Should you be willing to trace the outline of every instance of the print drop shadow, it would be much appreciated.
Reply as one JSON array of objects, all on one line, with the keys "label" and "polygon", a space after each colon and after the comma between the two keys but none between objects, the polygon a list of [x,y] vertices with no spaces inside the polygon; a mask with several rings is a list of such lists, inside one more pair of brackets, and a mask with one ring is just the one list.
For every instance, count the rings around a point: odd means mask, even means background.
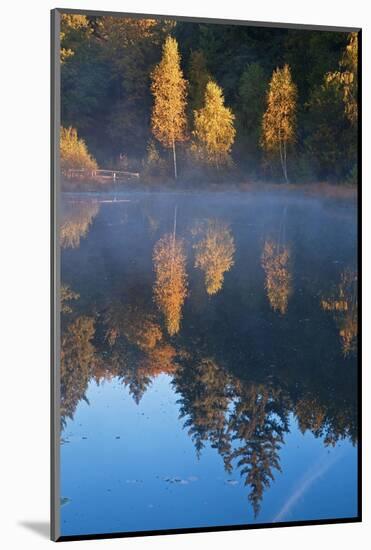
[{"label": "print drop shadow", "polygon": [[49,539],[50,537],[50,523],[46,521],[21,521],[17,523],[23,527],[32,531],[40,536],[40,537]]}]

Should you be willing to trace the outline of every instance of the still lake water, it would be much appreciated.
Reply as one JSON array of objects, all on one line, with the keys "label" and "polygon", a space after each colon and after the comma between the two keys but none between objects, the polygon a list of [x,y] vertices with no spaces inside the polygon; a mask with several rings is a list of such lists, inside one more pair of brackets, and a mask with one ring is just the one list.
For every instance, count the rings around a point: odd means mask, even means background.
[{"label": "still lake water", "polygon": [[117,195],[64,194],[61,217],[62,337],[61,374],[61,535],[172,529],[352,517],[357,516],[357,307],[356,208],[354,203],[293,194],[224,194],[129,193]]}]

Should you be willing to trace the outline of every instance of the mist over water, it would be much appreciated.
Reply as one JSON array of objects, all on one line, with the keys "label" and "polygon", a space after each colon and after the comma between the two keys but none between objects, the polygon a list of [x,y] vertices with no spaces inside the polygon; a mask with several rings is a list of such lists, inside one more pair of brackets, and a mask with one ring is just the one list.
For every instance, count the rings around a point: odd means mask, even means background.
[{"label": "mist over water", "polygon": [[357,293],[356,206],[352,201],[283,192],[243,193],[134,192],[103,194],[64,193],[62,198],[61,219],[62,342],[61,387],[62,438],[61,463],[62,519],[62,534],[147,530],[282,521],[352,517],[357,514]]}]

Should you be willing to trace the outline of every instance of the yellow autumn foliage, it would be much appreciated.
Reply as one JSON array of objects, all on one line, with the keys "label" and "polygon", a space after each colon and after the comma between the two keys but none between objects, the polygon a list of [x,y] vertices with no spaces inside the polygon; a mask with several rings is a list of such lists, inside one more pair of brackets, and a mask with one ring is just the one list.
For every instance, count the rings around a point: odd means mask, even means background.
[{"label": "yellow autumn foliage", "polygon": [[177,238],[170,233],[165,235],[156,243],[153,253],[153,259],[155,275],[155,281],[153,290],[155,303],[165,318],[165,324],[169,335],[174,335],[179,332],[182,313],[182,309],[187,293],[186,257],[184,247],[184,243],[182,239]]},{"label": "yellow autumn foliage", "polygon": [[338,71],[331,72],[326,75],[326,81],[330,83],[333,82],[339,84],[342,90],[345,113],[347,117],[352,124],[356,124],[358,117],[358,38],[357,33],[350,33],[349,37],[349,41],[345,49],[344,53],[340,62]]},{"label": "yellow autumn foliage", "polygon": [[267,240],[264,245],[262,257],[262,266],[265,272],[265,286],[270,304],[273,310],[277,311],[283,315],[287,312],[288,301],[291,291],[291,275],[289,269],[290,252],[287,246],[280,246],[275,242],[271,240]]},{"label": "yellow autumn foliage", "polygon": [[70,304],[71,300],[75,300],[79,299],[80,295],[72,290],[69,286],[70,285],[61,284],[60,293],[60,302],[61,312],[65,314],[70,313],[72,313],[72,308]]},{"label": "yellow autumn foliage", "polygon": [[60,228],[60,244],[62,248],[78,248],[80,244],[80,240],[86,236],[93,221],[99,210],[99,206],[98,202],[92,201],[90,202],[76,202],[70,205],[69,208],[62,213],[62,218]]},{"label": "yellow autumn foliage", "polygon": [[177,353],[174,347],[169,344],[162,344],[148,351],[138,364],[138,369],[143,371],[146,376],[155,377],[161,374],[174,374],[177,369],[178,365],[176,362],[176,357]]},{"label": "yellow autumn foliage", "polygon": [[69,169],[83,169],[87,171],[95,171],[98,167],[97,163],[95,160],[90,154],[84,140],[78,137],[77,130],[71,127],[67,128],[61,127],[60,138],[60,164],[61,170],[64,175],[67,175]]},{"label": "yellow autumn foliage", "polygon": [[192,146],[193,152],[201,159],[217,168],[230,163],[231,159],[230,154],[236,133],[234,126],[235,117],[230,108],[224,106],[224,99],[222,90],[214,81],[209,81],[206,85],[204,100],[204,106],[198,110],[194,110],[194,128],[193,135],[195,140]]},{"label": "yellow autumn foliage", "polygon": [[160,62],[153,71],[151,77],[151,89],[154,99],[151,121],[152,129],[153,134],[164,147],[173,149],[175,178],[177,176],[175,143],[184,141],[186,138],[186,106],[187,82],[184,78],[180,65],[180,55],[178,49],[178,44],[176,40],[169,36],[166,40],[163,46],[163,54]]},{"label": "yellow autumn foliage", "polygon": [[125,305],[118,304],[111,306],[106,315],[105,322],[108,326],[106,333],[106,338],[110,346],[114,346],[117,340],[120,336],[124,336],[129,343],[135,346],[141,352],[136,356],[135,363],[135,369],[139,378],[154,377],[162,373],[174,373],[177,367],[176,358],[177,352],[171,345],[165,342],[163,332],[159,324],[156,320],[156,316],[151,313],[146,312],[140,305]]},{"label": "yellow autumn foliage", "polygon": [[231,269],[234,263],[233,258],[235,251],[234,238],[228,225],[217,220],[209,220],[205,228],[201,240],[194,245],[195,253],[195,267],[201,269],[205,275],[205,284],[206,290],[209,295],[215,294],[221,290],[224,280],[224,274]]},{"label": "yellow autumn foliage", "polygon": [[262,119],[262,130],[261,145],[269,153],[279,152],[282,169],[286,181],[288,181],[287,172],[287,144],[295,142],[296,120],[297,92],[297,88],[292,79],[290,68],[287,64],[282,68],[277,68],[273,73],[269,86],[267,97],[267,107]]},{"label": "yellow autumn foliage", "polygon": [[340,282],[330,296],[321,300],[321,306],[323,310],[334,313],[334,319],[338,327],[342,347],[343,355],[346,356],[357,350],[358,320],[357,281],[357,273],[347,268],[341,275]]},{"label": "yellow autumn foliage", "polygon": [[130,342],[136,345],[143,351],[148,351],[153,350],[162,339],[163,335],[160,327],[151,314],[141,314],[140,310],[131,308],[129,308],[124,314],[124,320],[123,333]]},{"label": "yellow autumn foliage", "polygon": [[64,13],[61,17],[60,42],[61,44],[60,53],[60,57],[61,63],[65,62],[68,58],[72,57],[75,53],[73,49],[69,47],[64,47],[64,41],[71,33],[75,33],[79,31],[83,30],[89,34],[92,32],[89,25],[88,17],[84,15],[68,14]]},{"label": "yellow autumn foliage", "polygon": [[270,82],[267,97],[267,108],[263,118],[263,133],[262,138],[264,147],[268,150],[277,150],[282,143],[288,143],[294,141],[295,137],[296,108],[297,92],[295,84],[293,83],[289,66],[286,64],[282,69],[278,68],[274,71]]}]

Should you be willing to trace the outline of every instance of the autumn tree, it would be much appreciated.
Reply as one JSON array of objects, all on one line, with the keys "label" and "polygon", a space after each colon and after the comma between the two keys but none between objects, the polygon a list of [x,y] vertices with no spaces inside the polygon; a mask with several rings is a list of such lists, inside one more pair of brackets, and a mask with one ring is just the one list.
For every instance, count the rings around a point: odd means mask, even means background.
[{"label": "autumn tree", "polygon": [[151,76],[152,80],[151,89],[154,99],[154,103],[152,113],[152,131],[154,135],[163,146],[173,150],[174,175],[176,180],[177,176],[176,143],[186,140],[186,105],[187,83],[183,76],[180,64],[180,56],[177,41],[173,38],[168,36],[163,46],[162,57],[160,62],[153,71]]},{"label": "autumn tree", "polygon": [[195,267],[201,269],[205,275],[205,284],[207,293],[210,295],[216,294],[222,287],[224,280],[224,274],[232,268],[234,262],[233,258],[235,250],[234,239],[230,229],[227,224],[214,220],[209,220],[203,230],[202,238],[194,246],[195,252]]},{"label": "autumn tree", "polygon": [[358,115],[358,38],[357,33],[350,33],[349,37],[349,41],[346,47],[339,64],[339,70],[327,74],[326,78],[328,82],[334,81],[340,84],[343,94],[343,98],[345,113],[350,122],[354,125],[357,121]]},{"label": "autumn tree", "polygon": [[90,154],[84,140],[78,137],[77,130],[71,127],[65,128],[62,127],[60,133],[60,160],[61,170],[63,174],[67,175],[69,169],[83,169],[87,171],[94,171],[98,167],[95,159]]},{"label": "autumn tree", "polygon": [[66,14],[62,14],[61,18],[60,37],[61,48],[60,49],[60,57],[61,63],[63,63],[75,54],[75,50],[79,48],[82,40],[86,40],[92,32],[92,30],[89,24],[89,19],[86,15]]},{"label": "autumn tree", "polygon": [[236,132],[234,126],[234,121],[235,117],[231,109],[224,105],[224,99],[222,89],[213,81],[209,81],[206,86],[204,101],[204,105],[201,109],[194,111],[194,129],[193,133],[195,140],[194,149],[200,156],[204,160],[218,169],[222,166],[230,162],[230,153],[235,137]]},{"label": "autumn tree", "polygon": [[283,68],[277,68],[273,73],[269,86],[267,96],[267,107],[263,116],[262,127],[262,147],[268,152],[272,153],[279,152],[280,160],[283,173],[286,182],[288,183],[287,166],[287,146],[295,141],[296,123],[297,88],[291,77],[290,67],[286,64]]},{"label": "autumn tree", "polygon": [[[116,163],[120,153],[125,153],[136,172],[141,158],[146,157],[146,147],[151,136],[151,115],[153,104],[151,89],[151,76],[153,69],[161,58],[164,42],[171,33],[181,46],[187,66],[186,77],[189,81],[189,100],[186,112],[189,118],[193,118],[193,110],[200,110],[203,106],[205,87],[211,74],[220,83],[229,106],[236,116],[235,127],[237,131],[233,151],[234,162],[254,176],[263,154],[260,142],[268,73],[274,64],[285,58],[298,89],[298,98],[297,125],[300,148],[292,166],[296,178],[330,178],[339,182],[349,181],[350,171],[356,176],[357,58],[357,37],[355,33],[290,30],[260,29],[258,34],[253,28],[236,26],[191,25],[187,22],[168,21],[164,18],[136,18],[61,14],[61,121],[63,126],[77,128],[87,141],[98,161],[106,166]],[[324,79],[332,78],[338,81],[336,85],[324,84]],[[279,163],[279,145],[276,146],[277,158]]]}]

